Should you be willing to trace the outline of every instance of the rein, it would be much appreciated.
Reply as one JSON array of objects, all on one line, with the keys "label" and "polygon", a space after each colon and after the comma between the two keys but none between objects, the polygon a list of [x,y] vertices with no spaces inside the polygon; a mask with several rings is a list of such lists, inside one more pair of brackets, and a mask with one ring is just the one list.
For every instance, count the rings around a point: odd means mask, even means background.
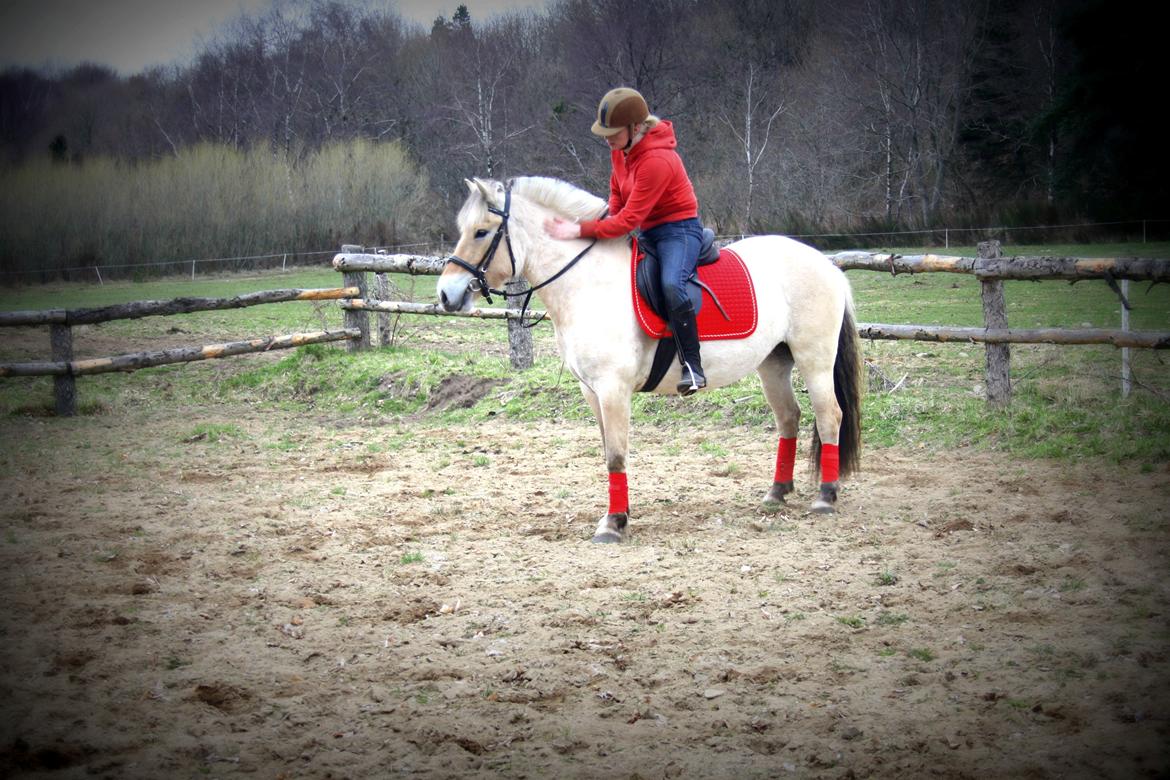
[{"label": "rein", "polygon": [[[475,266],[453,254],[448,257],[445,262],[454,264],[468,271],[474,277],[472,291],[481,292],[489,305],[493,303],[492,294],[498,295],[506,299],[509,295],[506,290],[491,288],[486,278],[486,271],[494,257],[502,238],[507,243],[511,265],[511,280],[516,276],[515,256],[508,231],[508,221],[510,216],[511,194],[511,183],[505,188],[505,200],[503,209],[498,209],[488,203],[488,212],[501,217],[502,221],[481,261]],[[587,254],[598,241],[595,237],[587,246],[551,277],[525,291],[521,308],[520,325],[526,328],[533,328],[545,318],[544,314],[531,324],[525,324],[524,319],[533,294],[560,278]]]}]

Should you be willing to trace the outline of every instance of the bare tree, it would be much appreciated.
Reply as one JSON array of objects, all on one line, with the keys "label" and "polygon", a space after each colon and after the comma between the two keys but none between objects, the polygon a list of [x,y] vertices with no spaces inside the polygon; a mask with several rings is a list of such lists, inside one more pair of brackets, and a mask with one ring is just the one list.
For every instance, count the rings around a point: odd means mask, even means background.
[{"label": "bare tree", "polygon": [[922,224],[929,224],[941,205],[958,146],[960,131],[970,92],[975,53],[980,49],[987,0],[863,0],[853,63],[871,80],[877,119],[871,126],[880,154],[885,213],[889,222],[902,218],[905,205],[914,204]]},{"label": "bare tree", "polygon": [[440,52],[449,55],[442,60],[441,115],[454,127],[462,129],[462,140],[452,147],[471,160],[476,169],[490,176],[499,175],[505,164],[504,151],[511,142],[532,130],[537,125],[527,116],[515,116],[514,106],[524,89],[520,84],[521,62],[527,51],[523,43],[525,21],[520,17],[510,17],[475,30],[469,22],[454,30],[451,38],[437,42]]},{"label": "bare tree", "polygon": [[753,214],[753,201],[756,179],[756,171],[768,146],[774,121],[785,109],[785,104],[781,98],[770,98],[770,91],[765,85],[773,80],[765,78],[765,70],[750,60],[743,66],[742,85],[742,99],[738,115],[733,117],[725,110],[720,112],[719,118],[732,132],[739,144],[746,173],[746,205],[742,224],[746,230],[751,228]]}]

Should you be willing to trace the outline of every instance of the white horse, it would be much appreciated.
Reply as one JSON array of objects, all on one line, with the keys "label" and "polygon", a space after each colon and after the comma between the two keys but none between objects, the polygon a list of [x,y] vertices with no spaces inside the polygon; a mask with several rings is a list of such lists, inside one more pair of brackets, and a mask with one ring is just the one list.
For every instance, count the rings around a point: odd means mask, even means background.
[{"label": "white horse", "polygon": [[[598,522],[593,542],[621,542],[629,512],[626,474],[631,397],[648,379],[657,342],[643,333],[636,320],[631,296],[630,247],[624,239],[555,241],[544,232],[543,223],[549,215],[570,219],[597,218],[606,202],[559,179],[523,176],[508,183],[477,179],[466,182],[470,192],[457,217],[460,238],[437,283],[438,298],[447,311],[472,309],[477,295],[499,294],[508,281],[524,279],[537,290],[554,327],[559,351],[599,421],[609,476],[610,509]],[[805,380],[815,417],[812,456],[813,470],[823,478],[812,512],[833,512],[839,480],[860,465],[860,354],[849,285],[843,273],[817,250],[782,236],[758,236],[731,244],[750,272],[758,304],[758,326],[748,338],[702,342],[702,360],[709,388],[730,385],[754,370],[760,375],[766,398],[773,409],[780,437],[774,480],[761,508],[775,513],[784,502],[784,495],[793,491],[793,471],[800,412],[790,379],[794,364]],[[659,393],[674,392],[674,379],[661,382]]]}]

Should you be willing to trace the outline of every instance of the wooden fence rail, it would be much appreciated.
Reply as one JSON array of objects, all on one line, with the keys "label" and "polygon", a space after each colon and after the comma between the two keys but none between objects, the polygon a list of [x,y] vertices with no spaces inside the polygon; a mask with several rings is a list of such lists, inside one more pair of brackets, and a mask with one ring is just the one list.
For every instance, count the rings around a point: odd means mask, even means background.
[{"label": "wooden fence rail", "polygon": [[237,308],[290,301],[335,300],[353,298],[363,293],[359,288],[291,289],[263,291],[226,298],[205,298],[187,297],[164,301],[140,301],[87,309],[0,312],[0,326],[50,326],[51,361],[0,363],[0,377],[31,376],[54,376],[55,411],[62,416],[76,415],[76,376],[121,371],[127,372],[155,366],[220,358],[341,340],[352,341],[361,337],[360,331],[353,329],[273,336],[221,344],[132,353],[115,356],[80,360],[73,359],[72,326],[118,320]]},{"label": "wooden fence rail", "polygon": [[229,357],[244,354],[291,348],[311,344],[353,339],[357,337],[357,330],[344,329],[337,331],[325,331],[274,336],[196,347],[183,347],[164,350],[136,352],[110,357],[65,361],[50,361],[0,364],[0,377],[27,376],[80,376],[121,371],[125,372],[163,365]]},{"label": "wooden fence rail", "polygon": [[[522,317],[520,309],[485,309],[475,308],[468,311],[447,312],[440,305],[398,301],[353,299],[340,302],[341,308],[347,311],[366,311],[392,313],[401,313],[491,319],[520,320]],[[523,319],[530,321],[543,319],[545,315],[543,311],[530,311],[523,314]]]},{"label": "wooden fence rail", "polygon": [[[825,255],[842,270],[862,270],[888,272],[894,275],[936,272],[963,273],[982,278],[1009,280],[1049,280],[1128,279],[1139,281],[1170,282],[1170,260],[1139,258],[1110,258],[1100,259],[1036,257],[1030,256],[986,258],[937,255],[897,255],[851,251]],[[371,254],[356,250],[351,252],[344,251],[335,256],[332,266],[339,272],[403,273],[415,275],[438,275],[443,271],[444,259],[438,257],[403,254]]]},{"label": "wooden fence rail", "polygon": [[892,274],[943,272],[970,274],[982,279],[1017,280],[1054,280],[1125,279],[1158,282],[1170,282],[1170,261],[1144,258],[1107,258],[1097,259],[1027,256],[999,257],[966,257],[939,255],[896,255],[851,251],[826,255],[842,270],[863,270],[888,272]]},{"label": "wooden fence rail", "polygon": [[23,326],[57,324],[72,326],[98,323],[122,319],[135,319],[150,316],[162,316],[216,310],[222,310],[281,302],[315,300],[332,300],[358,297],[358,288],[344,288],[270,290],[243,294],[228,298],[183,297],[165,301],[140,301],[95,308],[0,312],[0,326]]},{"label": "wooden fence rail", "polygon": [[858,323],[858,332],[862,338],[874,340],[909,340],[947,343],[951,342],[997,344],[1029,344],[1042,343],[1058,345],[1080,345],[1109,344],[1118,348],[1170,349],[1170,332],[1153,332],[1098,329],[1066,329],[1052,328],[1030,329],[993,329],[973,327],[957,327]]}]

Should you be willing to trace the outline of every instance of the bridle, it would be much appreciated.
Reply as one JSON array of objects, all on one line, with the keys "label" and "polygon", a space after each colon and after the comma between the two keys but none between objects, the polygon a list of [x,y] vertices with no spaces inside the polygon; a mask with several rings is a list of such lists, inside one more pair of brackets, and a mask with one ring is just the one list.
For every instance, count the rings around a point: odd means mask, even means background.
[{"label": "bridle", "polygon": [[[489,306],[493,303],[492,294],[498,295],[506,299],[509,295],[508,291],[492,288],[486,278],[486,272],[498,249],[501,239],[507,244],[511,266],[510,280],[516,277],[515,255],[512,246],[508,229],[511,201],[511,181],[505,187],[505,198],[503,208],[499,209],[488,203],[487,211],[500,217],[502,221],[480,262],[474,266],[465,260],[453,254],[446,258],[445,263],[452,263],[469,272],[474,278],[468,290],[482,293]],[[524,293],[520,319],[521,326],[532,328],[544,319],[544,315],[529,325],[524,324],[525,315],[533,294],[557,280],[578,262],[598,242],[596,238],[555,274],[539,284],[528,288]]]},{"label": "bridle", "polygon": [[511,190],[510,183],[505,192],[505,200],[503,209],[497,209],[489,203],[487,207],[488,211],[501,217],[502,223],[495,233],[489,246],[478,265],[473,266],[468,262],[453,254],[448,256],[445,263],[452,263],[468,271],[474,279],[469,288],[472,292],[482,292],[488,304],[494,303],[490,295],[494,294],[507,297],[506,291],[491,288],[486,278],[486,271],[495,255],[501,240],[504,239],[507,243],[512,269],[511,279],[516,275],[515,258],[508,232],[508,221],[510,213]]}]

